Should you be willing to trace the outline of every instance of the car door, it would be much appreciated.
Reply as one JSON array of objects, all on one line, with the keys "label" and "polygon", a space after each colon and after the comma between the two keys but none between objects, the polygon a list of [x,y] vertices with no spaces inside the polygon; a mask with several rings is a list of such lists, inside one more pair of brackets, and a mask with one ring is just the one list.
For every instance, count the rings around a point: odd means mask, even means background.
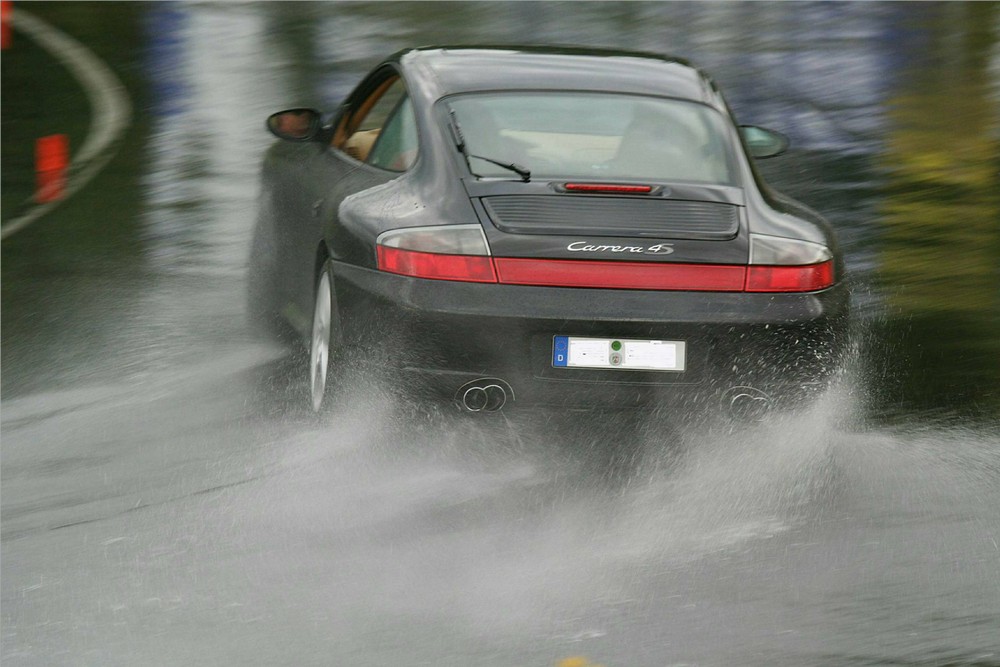
[{"label": "car door", "polygon": [[334,121],[333,136],[330,145],[310,160],[305,196],[309,203],[309,218],[295,254],[300,258],[291,268],[296,272],[296,306],[304,313],[311,313],[314,290],[322,253],[328,253],[334,259],[350,261],[352,253],[352,240],[339,225],[339,206],[347,196],[396,179],[412,165],[416,155],[416,137],[412,111],[403,79],[393,68],[387,67],[374,72],[356,91],[343,114]]}]

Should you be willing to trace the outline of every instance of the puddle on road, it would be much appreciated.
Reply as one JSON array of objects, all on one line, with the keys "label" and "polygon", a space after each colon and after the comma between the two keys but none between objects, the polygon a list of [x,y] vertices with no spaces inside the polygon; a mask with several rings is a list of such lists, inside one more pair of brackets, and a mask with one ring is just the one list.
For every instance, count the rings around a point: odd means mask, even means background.
[{"label": "puddle on road", "polygon": [[[374,384],[352,392],[333,410],[317,418],[304,411],[251,417],[216,432],[234,448],[251,430],[252,449],[227,455],[196,477],[198,466],[188,464],[170,488],[198,492],[172,495],[170,502],[34,537],[35,572],[50,575],[22,593],[13,624],[22,635],[19,645],[64,647],[107,664],[122,664],[127,655],[145,664],[190,660],[309,663],[320,658],[376,666],[418,657],[454,665],[462,655],[485,664],[554,664],[559,657],[580,651],[608,665],[621,664],[604,656],[631,656],[636,635],[684,648],[676,656],[731,655],[732,644],[754,636],[760,608],[806,636],[813,634],[841,651],[846,632],[798,618],[828,614],[831,601],[857,583],[829,573],[852,572],[878,590],[878,582],[909,571],[881,559],[905,549],[918,557],[911,576],[926,577],[926,561],[965,553],[974,560],[967,584],[998,584],[987,569],[996,522],[989,509],[1000,473],[997,438],[974,432],[929,430],[919,434],[868,433],[851,421],[855,402],[849,388],[830,392],[809,409],[745,428],[707,425],[668,434],[640,424],[641,447],[630,451],[625,474],[605,474],[608,429],[576,430],[572,442],[559,440],[558,426],[524,422],[516,434],[500,419],[491,422],[406,406]],[[786,588],[808,588],[834,576],[832,587],[813,601],[783,598]],[[719,569],[754,590],[746,604],[727,601],[736,584],[716,581]],[[72,596],[71,631],[44,623],[53,608],[63,607]],[[720,612],[728,619],[726,640],[707,636]],[[914,526],[915,520],[958,540],[949,546]],[[992,603],[986,588],[975,602],[988,618]],[[816,569],[813,558],[844,562],[828,571]],[[913,531],[930,547],[912,550],[906,542]],[[21,552],[17,542],[6,542],[5,557]],[[245,482],[218,486],[213,479],[238,480],[245,469]],[[920,603],[931,602],[918,587],[910,593]],[[77,554],[70,567],[58,554]]]}]

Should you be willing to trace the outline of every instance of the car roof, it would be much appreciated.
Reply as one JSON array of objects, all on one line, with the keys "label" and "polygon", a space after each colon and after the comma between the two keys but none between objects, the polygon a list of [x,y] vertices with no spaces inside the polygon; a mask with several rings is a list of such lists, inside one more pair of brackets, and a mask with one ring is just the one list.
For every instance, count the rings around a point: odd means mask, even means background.
[{"label": "car roof", "polygon": [[683,59],[643,52],[569,47],[506,46],[435,46],[403,50],[388,60],[398,63],[410,83],[420,85],[432,99],[465,92],[500,90],[578,90],[667,96],[723,106],[717,87],[707,75]]}]

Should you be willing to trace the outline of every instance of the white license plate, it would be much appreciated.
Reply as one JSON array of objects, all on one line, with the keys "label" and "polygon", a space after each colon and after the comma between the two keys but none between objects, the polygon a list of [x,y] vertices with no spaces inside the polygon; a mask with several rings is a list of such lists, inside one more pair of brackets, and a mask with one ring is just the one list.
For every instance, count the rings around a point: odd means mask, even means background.
[{"label": "white license plate", "polygon": [[553,336],[552,364],[554,367],[652,371],[685,371],[686,345],[684,341],[647,340],[561,336]]}]

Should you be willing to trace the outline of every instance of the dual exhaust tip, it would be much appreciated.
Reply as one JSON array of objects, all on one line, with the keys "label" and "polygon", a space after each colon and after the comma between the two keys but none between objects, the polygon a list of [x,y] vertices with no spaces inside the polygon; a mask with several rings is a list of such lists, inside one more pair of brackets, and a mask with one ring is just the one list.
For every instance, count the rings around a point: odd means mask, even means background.
[{"label": "dual exhaust tip", "polygon": [[496,378],[482,378],[467,383],[458,389],[456,399],[463,409],[469,412],[496,412],[502,409],[509,400],[513,400],[513,390],[507,382]]},{"label": "dual exhaust tip", "polygon": [[730,417],[745,422],[759,422],[764,420],[771,411],[773,404],[771,397],[761,390],[748,386],[734,386],[725,392],[722,399],[723,409],[727,411]]},{"label": "dual exhaust tip", "polygon": [[[462,385],[456,393],[456,400],[464,410],[474,413],[501,411],[508,401],[514,399],[513,389],[506,381],[496,378],[481,378]],[[742,421],[757,422],[766,418],[773,406],[773,400],[764,392],[751,386],[735,386],[727,390],[723,395],[723,408],[732,417]]]}]

